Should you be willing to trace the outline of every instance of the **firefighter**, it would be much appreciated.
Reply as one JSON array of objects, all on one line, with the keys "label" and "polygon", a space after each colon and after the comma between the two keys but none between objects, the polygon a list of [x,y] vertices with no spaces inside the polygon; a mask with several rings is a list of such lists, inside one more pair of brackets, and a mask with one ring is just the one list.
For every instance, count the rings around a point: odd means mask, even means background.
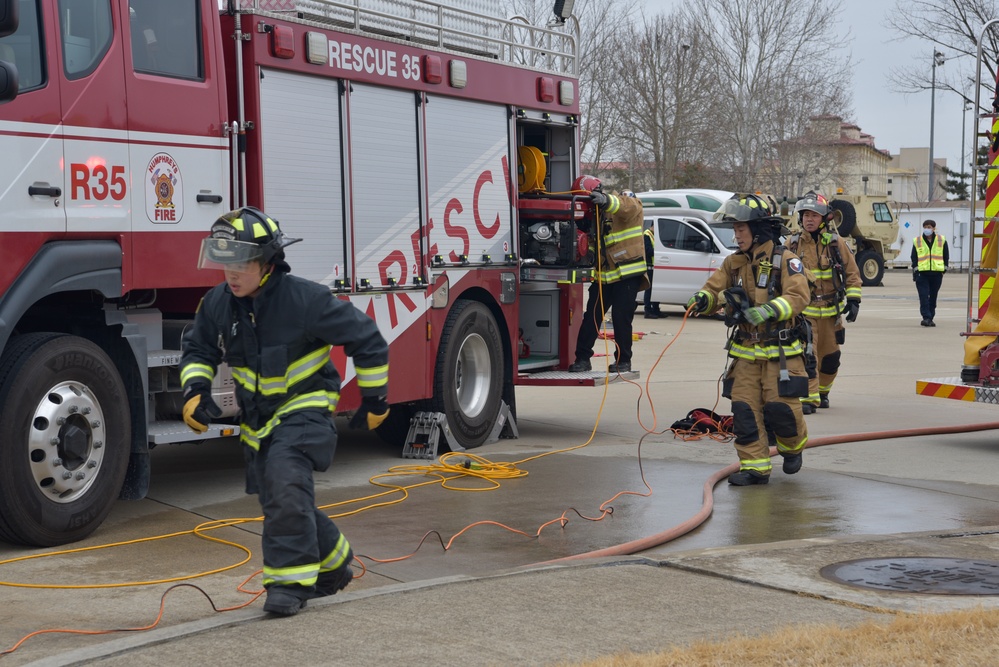
[{"label": "firefighter", "polygon": [[942,277],[949,267],[949,249],[944,235],[936,233],[936,222],[927,218],[923,223],[922,236],[915,237],[911,253],[911,263],[913,270],[913,276],[920,302],[921,326],[928,327],[935,327],[934,319],[936,310],[937,296],[942,283]]},{"label": "firefighter", "polygon": [[730,361],[723,383],[723,395],[731,399],[736,450],[740,460],[740,469],[728,477],[729,484],[740,486],[768,483],[771,469],[766,425],[774,432],[778,452],[783,458],[782,470],[787,474],[796,474],[802,466],[802,451],[807,441],[807,431],[799,399],[807,395],[808,381],[803,356],[807,342],[807,321],[800,315],[810,300],[808,283],[800,258],[776,243],[779,236],[786,235],[781,219],[764,199],[752,194],[736,194],[719,208],[712,223],[733,227],[738,251],[724,259],[722,265],[688,302],[688,308],[697,313],[713,313],[726,303],[726,318],[732,326],[727,348]]},{"label": "firefighter", "polygon": [[796,233],[788,239],[788,248],[800,258],[803,264],[811,273],[811,301],[804,312],[811,326],[813,346],[817,360],[817,373],[810,373],[808,396],[802,400],[803,414],[814,414],[817,408],[830,407],[829,396],[840,365],[841,357],[840,347],[845,341],[844,315],[847,323],[856,321],[861,301],[862,278],[853,254],[842,238],[828,227],[835,213],[823,195],[809,191],[796,204],[794,209],[804,233]]},{"label": "firefighter", "polygon": [[632,346],[632,327],[638,292],[649,287],[643,236],[643,211],[641,201],[633,196],[620,197],[602,192],[601,182],[593,176],[581,176],[572,189],[589,192],[596,209],[599,257],[595,281],[590,285],[586,308],[577,338],[574,363],[569,366],[569,372],[583,372],[592,370],[590,359],[593,354],[593,347],[598,335],[598,323],[602,321],[604,312],[610,307],[615,341],[615,361],[607,369],[613,373],[631,372]]},{"label": "firefighter", "polygon": [[181,374],[185,399],[183,417],[192,430],[203,433],[222,413],[212,398],[211,388],[218,365],[224,361],[231,367],[240,414],[241,439],[247,463],[246,491],[257,495],[263,511],[263,583],[267,591],[265,611],[286,617],[297,613],[309,598],[333,595],[352,580],[350,544],[327,515],[315,507],[313,471],[325,471],[331,464],[338,436],[332,419],[339,398],[340,378],[330,359],[331,346],[340,344],[353,359],[362,401],[350,423],[351,427],[375,429],[388,415],[387,392],[388,348],[374,321],[321,285],[290,274],[283,249],[298,240],[284,236],[278,223],[261,211],[248,206],[223,215],[213,224],[209,237],[203,240],[198,268],[223,269],[226,281],[209,290],[199,305],[194,324],[184,335]]},{"label": "firefighter", "polygon": [[655,232],[651,226],[644,231],[644,239],[647,271],[646,273],[649,284],[649,288],[644,291],[644,319],[658,319],[665,316],[661,311],[659,302],[653,302],[651,297],[652,293],[652,285],[654,280],[655,238]]}]

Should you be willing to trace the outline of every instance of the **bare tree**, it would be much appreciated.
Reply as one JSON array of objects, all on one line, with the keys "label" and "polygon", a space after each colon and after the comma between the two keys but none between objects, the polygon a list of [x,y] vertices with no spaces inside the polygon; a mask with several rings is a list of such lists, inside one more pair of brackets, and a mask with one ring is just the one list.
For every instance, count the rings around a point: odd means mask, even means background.
[{"label": "bare tree", "polygon": [[710,100],[710,77],[696,57],[705,30],[688,17],[674,13],[648,19],[643,16],[642,23],[618,34],[615,47],[619,63],[612,87],[615,115],[619,120],[618,142],[632,144],[631,160],[640,165],[634,172],[633,190],[675,187],[684,166],[701,159],[702,130],[709,126]]},{"label": "bare tree", "polygon": [[[901,39],[915,38],[928,44],[925,62],[916,62],[903,68],[893,68],[890,78],[891,86],[899,92],[910,93],[931,89],[934,52],[941,51],[945,60],[958,59],[942,72],[937,72],[936,88],[955,92],[967,101],[974,101],[974,92],[971,86],[976,71],[977,43],[985,23],[999,17],[999,4],[994,0],[897,0],[896,9],[885,17],[885,25],[895,31]],[[997,73],[996,62],[999,55],[999,28],[986,32],[983,44],[983,87],[994,92]]]},{"label": "bare tree", "polygon": [[730,173],[728,187],[736,190],[786,187],[792,177],[788,166],[780,164],[777,148],[781,142],[804,135],[810,115],[835,113],[843,116],[852,104],[848,84],[852,66],[848,56],[842,54],[844,40],[829,38],[837,23],[842,4],[835,0],[694,0],[684,9],[692,20],[704,19],[714,28],[706,33],[700,60],[718,82],[713,120],[716,126],[714,146],[717,159]]}]

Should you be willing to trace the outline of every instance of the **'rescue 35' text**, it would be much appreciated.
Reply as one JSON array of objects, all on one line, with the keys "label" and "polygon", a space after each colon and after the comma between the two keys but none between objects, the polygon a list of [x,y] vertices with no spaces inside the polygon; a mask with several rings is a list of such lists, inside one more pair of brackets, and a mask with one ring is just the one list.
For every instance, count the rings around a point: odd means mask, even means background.
[{"label": "'rescue 35' text", "polygon": [[329,41],[329,58],[331,67],[343,70],[396,78],[401,77],[406,80],[419,81],[421,76],[420,57],[414,54],[404,53],[400,56],[395,50],[364,45],[347,41]]}]

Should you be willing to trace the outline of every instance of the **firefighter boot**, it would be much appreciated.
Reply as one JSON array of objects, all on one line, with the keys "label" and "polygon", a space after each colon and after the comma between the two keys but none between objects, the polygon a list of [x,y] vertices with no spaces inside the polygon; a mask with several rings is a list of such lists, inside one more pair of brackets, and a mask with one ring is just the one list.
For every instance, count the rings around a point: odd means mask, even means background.
[{"label": "firefighter boot", "polygon": [[795,474],[802,468],[802,453],[799,452],[795,454],[783,454],[783,460],[782,469],[785,474]]},{"label": "firefighter boot", "polygon": [[819,407],[824,409],[830,407],[830,401],[829,403],[828,393],[820,393],[820,398]]},{"label": "firefighter boot", "polygon": [[298,613],[306,604],[306,599],[298,595],[286,587],[272,587],[267,589],[267,595],[264,610],[265,611],[278,616],[292,616]]},{"label": "firefighter boot", "polygon": [[805,415],[814,414],[816,411],[816,405],[813,403],[802,403],[801,405],[802,409],[802,413]]},{"label": "firefighter boot", "polygon": [[353,572],[350,564],[353,559],[352,551],[348,551],[348,556],[344,564],[334,570],[327,572],[321,572],[318,576],[314,592],[311,597],[316,598],[330,596],[335,594],[351,583],[353,576]]},{"label": "firefighter boot", "polygon": [[760,473],[753,470],[741,470],[728,476],[728,482],[730,485],[741,486],[760,484],[767,484],[769,480],[769,476]]}]

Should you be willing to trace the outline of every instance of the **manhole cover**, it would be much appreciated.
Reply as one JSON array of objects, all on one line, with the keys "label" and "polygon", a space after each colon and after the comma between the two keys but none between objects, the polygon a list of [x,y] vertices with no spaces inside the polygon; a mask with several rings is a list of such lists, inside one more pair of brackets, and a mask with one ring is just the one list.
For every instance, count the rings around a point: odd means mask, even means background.
[{"label": "manhole cover", "polygon": [[999,595],[999,562],[977,560],[942,558],[888,558],[884,559],[863,559],[831,564],[821,569],[820,573],[824,578],[855,587],[885,591],[947,595]]}]

